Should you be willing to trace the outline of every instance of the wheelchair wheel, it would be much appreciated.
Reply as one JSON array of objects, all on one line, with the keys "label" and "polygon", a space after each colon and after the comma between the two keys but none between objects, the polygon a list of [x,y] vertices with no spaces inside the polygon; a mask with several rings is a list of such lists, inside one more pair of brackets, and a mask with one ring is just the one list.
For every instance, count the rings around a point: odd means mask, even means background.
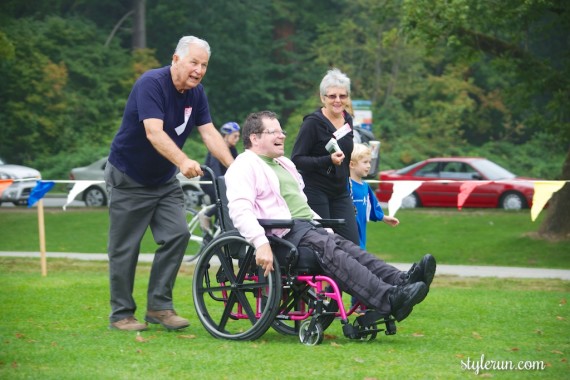
[{"label": "wheelchair wheel", "polygon": [[255,248],[236,232],[232,231],[221,234],[207,246],[197,262],[193,280],[193,291],[194,305],[199,319],[208,332],[216,338],[232,340],[255,340],[265,333],[275,319],[281,298],[281,277],[278,263],[274,261],[274,271],[270,273],[268,277],[264,277],[261,268],[255,264]]},{"label": "wheelchair wheel", "polygon": [[301,343],[312,346],[322,343],[324,336],[324,331],[322,325],[317,321],[312,329],[310,326],[311,324],[311,320],[305,320],[301,325],[299,332],[299,338]]}]

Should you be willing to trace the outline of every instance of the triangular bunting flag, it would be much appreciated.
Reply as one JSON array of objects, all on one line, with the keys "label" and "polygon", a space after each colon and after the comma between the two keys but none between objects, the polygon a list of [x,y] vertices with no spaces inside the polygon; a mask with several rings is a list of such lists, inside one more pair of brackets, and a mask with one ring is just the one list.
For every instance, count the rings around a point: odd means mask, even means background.
[{"label": "triangular bunting flag", "polygon": [[562,188],[567,181],[533,181],[534,185],[534,189],[533,202],[531,209],[531,220],[534,222],[546,204],[551,198],[553,193],[556,192]]},{"label": "triangular bunting flag", "polygon": [[0,199],[2,195],[2,194],[6,188],[10,187],[13,182],[13,180],[11,179],[8,179],[4,180],[0,180]]},{"label": "triangular bunting flag", "polygon": [[388,203],[389,215],[393,217],[401,206],[403,199],[407,196],[414,192],[422,183],[422,181],[394,181],[393,184],[393,192],[391,197]]},{"label": "triangular bunting flag", "polygon": [[44,197],[47,192],[51,190],[54,186],[56,182],[50,181],[44,181],[38,180],[36,186],[32,190],[30,195],[28,199],[28,208],[32,207],[35,203]]},{"label": "triangular bunting flag", "polygon": [[463,182],[460,187],[460,191],[458,195],[457,202],[457,206],[459,210],[461,210],[466,200],[471,193],[475,187],[488,184],[492,182],[490,181],[466,181],[468,182]]},{"label": "triangular bunting flag", "polygon": [[63,206],[63,210],[66,210],[66,208],[77,196],[80,193],[92,185],[96,183],[100,183],[102,181],[79,181],[75,183],[73,187],[70,191],[68,195],[66,204]]}]

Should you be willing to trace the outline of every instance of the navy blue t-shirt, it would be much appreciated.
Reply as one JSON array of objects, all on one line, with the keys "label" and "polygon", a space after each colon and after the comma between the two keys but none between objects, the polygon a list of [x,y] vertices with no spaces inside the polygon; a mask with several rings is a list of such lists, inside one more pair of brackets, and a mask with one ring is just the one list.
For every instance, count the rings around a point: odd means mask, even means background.
[{"label": "navy blue t-shirt", "polygon": [[182,148],[188,136],[195,126],[200,126],[211,122],[207,97],[201,84],[194,88],[186,91],[182,94],[177,91],[173,83],[170,71],[170,66],[148,71],[139,78],[133,87],[126,104],[121,126],[112,143],[109,158],[109,162],[118,169],[139,183],[146,186],[155,186],[165,183],[175,175],[177,170],[176,166],[160,154],[152,145],[146,136],[143,120],[151,118],[162,119],[164,124],[163,129],[178,146]]}]

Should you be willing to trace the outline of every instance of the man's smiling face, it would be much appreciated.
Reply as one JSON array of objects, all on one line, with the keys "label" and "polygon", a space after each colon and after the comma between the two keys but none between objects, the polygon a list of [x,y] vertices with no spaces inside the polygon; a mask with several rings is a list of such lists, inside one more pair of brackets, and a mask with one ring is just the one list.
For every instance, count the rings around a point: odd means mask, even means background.
[{"label": "man's smiling face", "polygon": [[284,155],[284,142],[286,137],[277,119],[263,118],[263,124],[265,128],[263,131],[255,135],[255,137],[252,136],[252,150],[256,153],[272,158],[280,157]]}]

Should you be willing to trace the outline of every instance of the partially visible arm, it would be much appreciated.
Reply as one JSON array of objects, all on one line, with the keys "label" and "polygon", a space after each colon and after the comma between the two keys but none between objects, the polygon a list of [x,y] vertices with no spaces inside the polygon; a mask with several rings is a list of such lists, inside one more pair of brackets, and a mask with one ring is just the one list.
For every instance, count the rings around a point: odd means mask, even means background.
[{"label": "partially visible arm", "polygon": [[147,138],[158,152],[178,167],[181,173],[188,178],[204,175],[198,162],[189,158],[174,142],[163,130],[163,121],[160,119],[151,118],[143,120]]},{"label": "partially visible arm", "polygon": [[264,274],[266,277],[273,268],[273,254],[268,239],[265,235],[265,231],[258,221],[254,211],[257,192],[255,186],[255,174],[249,165],[243,160],[239,161],[227,171],[225,176],[227,191],[229,215],[235,227],[246,240],[253,244],[256,249],[256,264],[261,266],[264,270]]},{"label": "partially visible arm", "polygon": [[323,148],[322,152],[318,152],[319,156],[315,156],[315,146],[318,140],[318,136],[317,132],[318,124],[314,119],[308,118],[302,124],[292,150],[291,159],[295,164],[298,170],[309,172],[310,171],[317,171],[326,170],[333,163],[332,156]]},{"label": "partially visible arm", "polygon": [[198,127],[198,130],[204,143],[213,156],[217,158],[224,166],[229,167],[234,160],[228,147],[220,133],[216,129],[212,123],[208,123]]},{"label": "partially visible arm", "polygon": [[399,220],[397,218],[385,215],[373,191],[369,185],[368,187],[368,193],[371,204],[370,219],[372,221],[381,221],[393,227],[397,226],[399,224]]}]

